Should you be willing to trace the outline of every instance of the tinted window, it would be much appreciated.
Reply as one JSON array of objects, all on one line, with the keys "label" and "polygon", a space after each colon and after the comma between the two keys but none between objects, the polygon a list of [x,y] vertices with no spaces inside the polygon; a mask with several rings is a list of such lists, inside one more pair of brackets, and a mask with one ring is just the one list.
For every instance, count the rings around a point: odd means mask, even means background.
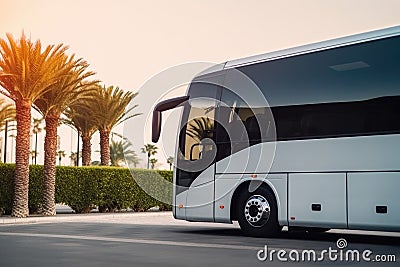
[{"label": "tinted window", "polygon": [[285,106],[271,108],[275,118],[278,140],[283,140],[332,137],[350,136],[380,134],[386,134],[400,132],[400,96],[394,97],[385,97],[362,101],[349,102],[329,103],[309,105]]},{"label": "tinted window", "polygon": [[282,140],[380,134],[400,132],[400,112],[399,108],[400,82],[400,37],[394,37],[385,39],[282,59],[255,64],[237,68],[255,82],[265,96],[272,108],[276,125],[277,139]]},{"label": "tinted window", "polygon": [[221,94],[219,86],[215,84],[217,78],[213,77],[207,81],[203,80],[199,82],[194,81],[190,86],[189,91],[189,100],[185,105],[182,117],[179,139],[179,150],[177,158],[177,185],[182,187],[177,188],[177,193],[179,191],[186,190],[202,171],[212,164],[214,160],[216,152],[216,148],[211,141],[215,139],[214,135],[215,123],[215,116],[217,100]]},{"label": "tinted window", "polygon": [[271,106],[281,106],[353,101],[366,100],[384,96],[400,95],[400,37],[395,37],[343,47],[266,62],[241,67],[237,68],[255,82],[263,93]]},{"label": "tinted window", "polygon": [[227,89],[223,89],[221,99],[221,104],[219,107],[219,111],[217,131],[217,135],[218,151],[217,160],[221,159],[231,154],[255,144],[268,141],[273,140],[275,135],[274,124],[270,110],[266,107],[249,107],[238,95]]}]

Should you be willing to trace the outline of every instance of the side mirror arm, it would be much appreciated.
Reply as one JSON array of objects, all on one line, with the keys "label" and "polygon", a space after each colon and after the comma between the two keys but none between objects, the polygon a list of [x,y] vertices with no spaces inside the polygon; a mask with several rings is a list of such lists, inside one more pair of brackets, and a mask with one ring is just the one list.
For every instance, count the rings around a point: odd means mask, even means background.
[{"label": "side mirror arm", "polygon": [[177,107],[188,100],[190,96],[181,96],[183,97],[178,97],[162,101],[156,105],[154,109],[153,108],[152,127],[152,142],[154,143],[158,142],[160,136],[161,130],[162,117],[161,113],[164,111],[172,109]]}]

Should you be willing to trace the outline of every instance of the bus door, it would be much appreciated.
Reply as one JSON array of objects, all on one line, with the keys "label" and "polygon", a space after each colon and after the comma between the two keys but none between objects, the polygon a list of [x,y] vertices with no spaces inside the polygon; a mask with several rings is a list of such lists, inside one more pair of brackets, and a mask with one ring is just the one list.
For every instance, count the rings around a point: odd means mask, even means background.
[{"label": "bus door", "polygon": [[215,117],[217,105],[217,100],[220,94],[220,88],[218,85],[201,82],[195,82],[191,84],[189,91],[189,99],[185,105],[182,117],[177,154],[176,182],[175,193],[175,217],[181,219],[191,220],[214,221],[214,216],[213,204],[214,202],[214,187],[215,165],[216,150],[215,141]]}]

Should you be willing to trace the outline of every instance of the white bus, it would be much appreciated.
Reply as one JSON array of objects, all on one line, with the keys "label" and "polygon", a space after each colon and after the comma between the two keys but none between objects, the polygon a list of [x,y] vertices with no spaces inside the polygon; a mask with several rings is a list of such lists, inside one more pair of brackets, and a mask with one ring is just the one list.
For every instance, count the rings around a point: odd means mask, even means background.
[{"label": "white bus", "polygon": [[322,231],[334,228],[394,231],[400,231],[400,26],[389,28],[266,54],[227,62],[195,77],[189,87],[186,96],[162,101],[154,107],[152,140],[157,143],[161,129],[161,112],[176,107],[183,107],[177,140],[174,175],[173,213],[175,218],[192,221],[231,223],[236,220],[245,234],[255,236],[269,236],[278,233],[283,227]]}]

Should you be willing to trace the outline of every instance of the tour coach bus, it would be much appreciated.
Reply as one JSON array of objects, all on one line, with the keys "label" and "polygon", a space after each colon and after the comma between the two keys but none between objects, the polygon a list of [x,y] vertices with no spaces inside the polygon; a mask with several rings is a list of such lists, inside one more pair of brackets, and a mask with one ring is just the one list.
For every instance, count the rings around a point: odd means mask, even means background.
[{"label": "tour coach bus", "polygon": [[323,231],[334,228],[394,231],[400,230],[400,26],[389,28],[242,59],[229,61],[203,72],[195,77],[189,86],[187,95],[159,102],[153,110],[152,141],[157,142],[160,136],[162,111],[178,107],[182,109],[180,127],[177,138],[175,162],[173,212],[175,218],[184,220],[229,223],[236,220],[245,234],[256,236],[274,235],[287,225],[291,229],[305,229],[309,231]]}]

